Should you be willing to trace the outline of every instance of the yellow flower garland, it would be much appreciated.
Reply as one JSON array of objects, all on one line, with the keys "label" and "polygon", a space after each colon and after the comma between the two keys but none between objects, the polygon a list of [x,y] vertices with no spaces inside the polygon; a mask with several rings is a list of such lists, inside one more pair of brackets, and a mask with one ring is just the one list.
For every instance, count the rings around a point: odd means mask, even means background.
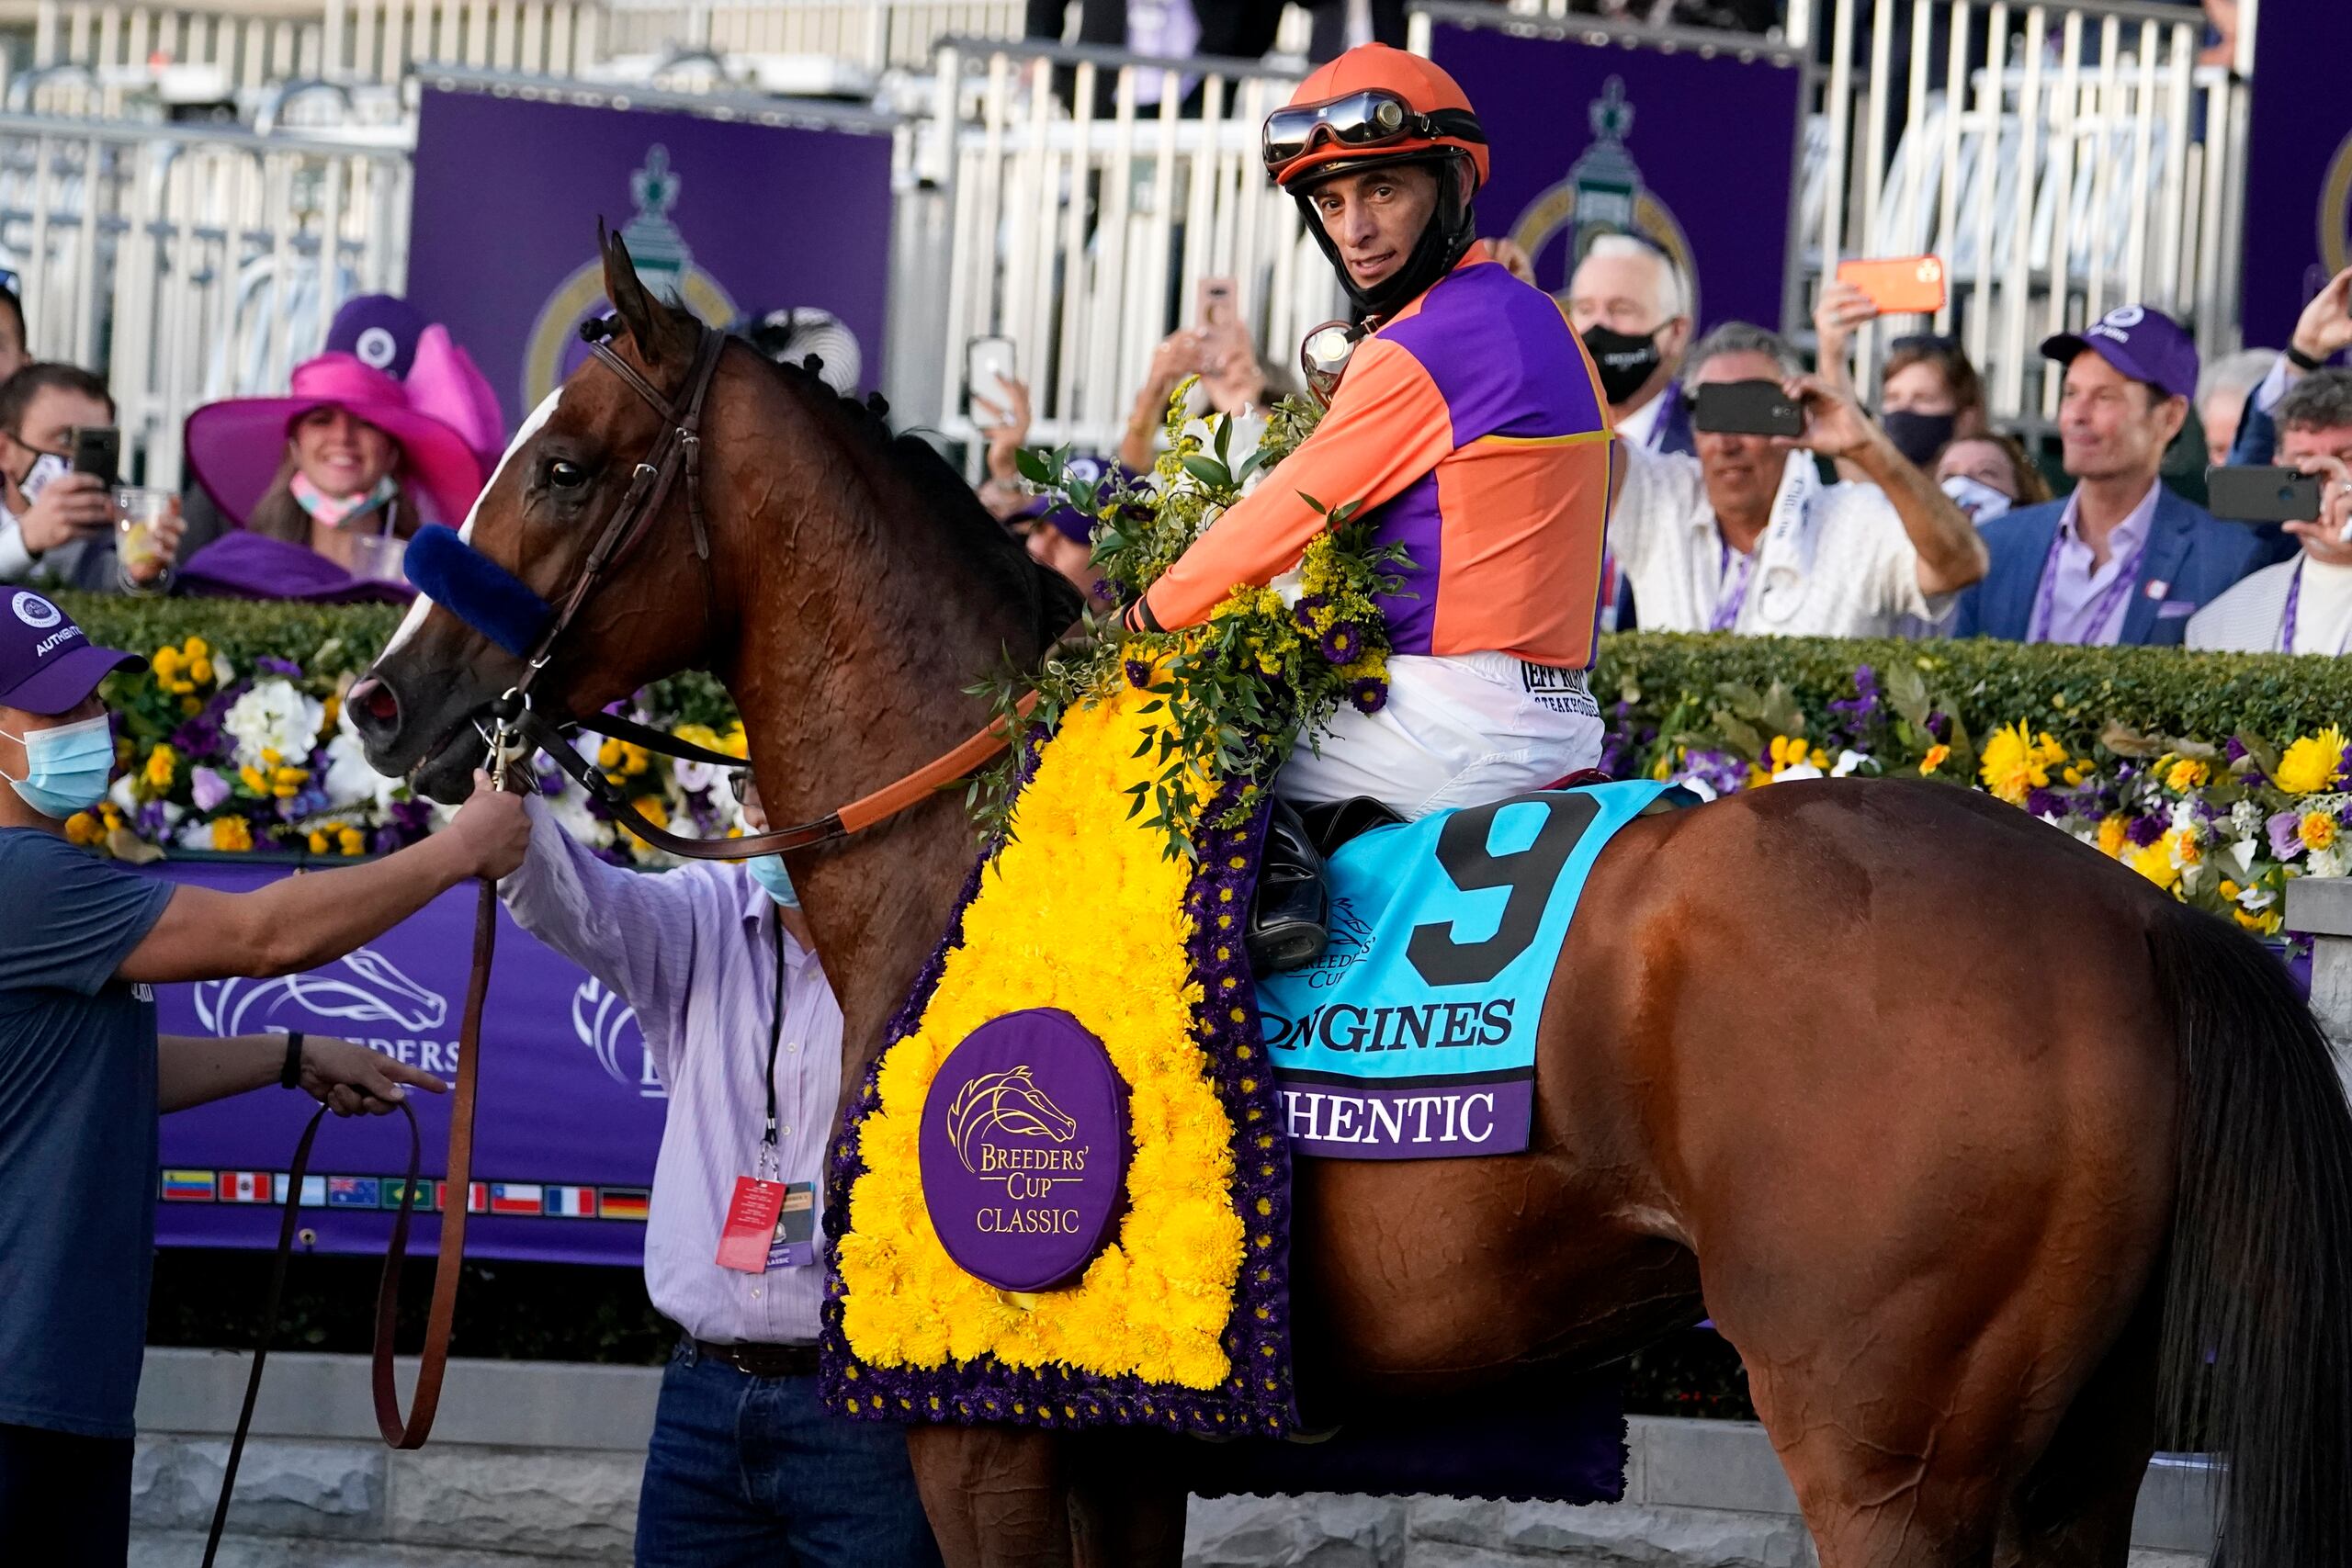
[{"label": "yellow flower garland", "polygon": [[[858,1359],[876,1366],[935,1367],[989,1357],[1024,1370],[1055,1364],[1205,1390],[1230,1375],[1222,1338],[1240,1268],[1245,1231],[1230,1195],[1232,1127],[1193,1036],[1202,991],[1188,964],[1187,863],[1166,856],[1163,835],[1127,815],[1140,745],[1153,732],[1144,693],[1125,690],[1069,712],[1015,804],[1012,837],[987,869],[919,1027],[887,1051],[877,1077],[879,1102],[859,1132],[865,1169],[852,1185],[848,1230],[839,1244],[844,1332]],[[1061,1008],[1098,1036],[1127,1089],[1134,1148],[1119,1233],[1074,1285],[1027,1296],[999,1291],[958,1269],[937,1239],[922,1201],[917,1143],[925,1097],[946,1054],[989,1018],[1033,1006]]]}]

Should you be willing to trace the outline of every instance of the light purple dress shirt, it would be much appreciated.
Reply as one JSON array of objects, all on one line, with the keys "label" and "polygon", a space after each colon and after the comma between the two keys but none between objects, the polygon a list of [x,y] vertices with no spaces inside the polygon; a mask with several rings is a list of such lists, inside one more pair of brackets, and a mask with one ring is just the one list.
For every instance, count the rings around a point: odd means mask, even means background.
[{"label": "light purple dress shirt", "polygon": [[2094,571],[2092,550],[2077,533],[2079,491],[2070,495],[2061,518],[2048,642],[2110,647],[2118,643],[2132,591],[2116,593],[2105,615],[2096,615],[2102,599],[2123,571],[2137,571],[2143,548],[2151,534],[2160,491],[2159,480],[2108,535],[2108,560]]},{"label": "light purple dress shirt", "polygon": [[[775,906],[739,863],[708,862],[651,874],[611,866],[571,840],[537,798],[526,802],[533,835],[524,864],[500,885],[503,900],[519,925],[606,984],[634,1009],[669,1101],[650,1201],[644,1258],[651,1303],[695,1338],[729,1343],[810,1343],[818,1336],[824,1272],[821,1265],[750,1274],[719,1267],[714,1258],[737,1178],[756,1173],[766,1108],[762,1078],[778,993]],[[836,1110],[841,1066],[842,1016],[817,959],[787,932],[776,1082],[781,1180],[814,1183],[822,1237],[823,1165]]]}]

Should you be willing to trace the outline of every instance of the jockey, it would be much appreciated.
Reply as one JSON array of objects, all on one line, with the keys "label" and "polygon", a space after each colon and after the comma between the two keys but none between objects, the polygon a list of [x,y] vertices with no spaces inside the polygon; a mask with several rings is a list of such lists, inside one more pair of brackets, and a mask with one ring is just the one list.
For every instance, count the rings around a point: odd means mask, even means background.
[{"label": "jockey", "polygon": [[[1311,747],[1300,746],[1275,782],[1278,796],[1308,807],[1367,796],[1407,818],[1543,787],[1598,761],[1603,728],[1584,676],[1591,657],[1608,502],[1610,424],[1595,369],[1560,307],[1544,292],[1513,278],[1476,237],[1471,201],[1490,170],[1486,137],[1465,96],[1448,73],[1425,59],[1374,43],[1352,50],[1312,73],[1265,123],[1261,148],[1270,175],[1295,197],[1351,301],[1353,349],[1324,419],[1270,479],[1222,514],[1126,613],[1130,629],[1169,630],[1200,624],[1237,583],[1269,584],[1293,570],[1326,520],[1305,497],[1376,520],[1375,542],[1405,546],[1404,592],[1381,602],[1391,648],[1388,702],[1376,715],[1342,708]],[[1271,900],[1285,832],[1271,834],[1266,886]]]}]

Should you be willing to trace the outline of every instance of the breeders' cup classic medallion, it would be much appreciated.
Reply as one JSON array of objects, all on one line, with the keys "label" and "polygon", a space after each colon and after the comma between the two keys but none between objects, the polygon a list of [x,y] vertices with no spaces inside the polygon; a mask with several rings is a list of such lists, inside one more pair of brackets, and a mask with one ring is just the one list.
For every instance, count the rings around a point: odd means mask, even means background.
[{"label": "breeders' cup classic medallion", "polygon": [[999,1016],[972,1032],[947,1055],[925,1100],[920,1135],[920,1164],[926,1205],[943,1247],[960,1268],[999,1289],[1034,1292],[1078,1276],[1105,1244],[1120,1210],[1128,1153],[1125,1089],[1099,1041],[1064,1010],[1035,1008]]}]

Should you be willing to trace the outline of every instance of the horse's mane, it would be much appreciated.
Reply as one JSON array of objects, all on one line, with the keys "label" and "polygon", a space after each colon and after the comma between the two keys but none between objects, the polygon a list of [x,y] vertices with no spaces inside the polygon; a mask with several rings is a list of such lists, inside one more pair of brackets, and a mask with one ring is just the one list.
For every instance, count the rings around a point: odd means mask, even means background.
[{"label": "horse's mane", "polygon": [[985,508],[963,476],[926,440],[912,432],[894,432],[886,420],[888,405],[877,394],[866,400],[837,392],[821,379],[815,356],[801,364],[774,361],[752,351],[801,404],[841,437],[849,450],[869,456],[908,489],[921,512],[932,519],[968,569],[976,588],[994,601],[1024,605],[1036,629],[1036,647],[1020,653],[1041,652],[1077,619],[1083,602],[1064,578],[1035,562],[1015,536]]}]

